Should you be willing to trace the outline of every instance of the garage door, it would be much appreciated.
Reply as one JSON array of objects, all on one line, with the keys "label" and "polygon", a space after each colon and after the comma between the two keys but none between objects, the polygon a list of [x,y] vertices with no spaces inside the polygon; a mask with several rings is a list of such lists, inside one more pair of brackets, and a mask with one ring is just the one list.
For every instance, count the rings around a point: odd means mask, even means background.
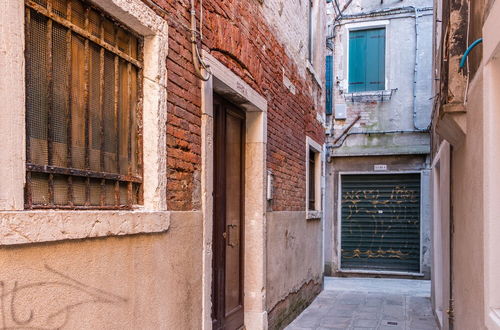
[{"label": "garage door", "polygon": [[372,175],[341,175],[341,269],[346,270],[366,270],[406,272],[416,273],[420,271],[420,174],[376,174]]}]

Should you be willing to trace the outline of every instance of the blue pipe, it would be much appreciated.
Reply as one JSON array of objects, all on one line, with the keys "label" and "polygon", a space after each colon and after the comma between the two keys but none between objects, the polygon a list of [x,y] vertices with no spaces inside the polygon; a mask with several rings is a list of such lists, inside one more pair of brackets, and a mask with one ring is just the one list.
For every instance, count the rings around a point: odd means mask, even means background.
[{"label": "blue pipe", "polygon": [[460,62],[460,68],[462,68],[465,66],[466,60],[471,50],[476,46],[484,40],[481,38],[475,41],[468,47],[463,56]]}]

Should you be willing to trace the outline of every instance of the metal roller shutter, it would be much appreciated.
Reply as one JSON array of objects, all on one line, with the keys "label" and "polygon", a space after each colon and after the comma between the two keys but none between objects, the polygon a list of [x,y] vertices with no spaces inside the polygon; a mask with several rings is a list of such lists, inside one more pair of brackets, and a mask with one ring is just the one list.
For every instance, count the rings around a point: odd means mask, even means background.
[{"label": "metal roller shutter", "polygon": [[342,175],[341,180],[342,189],[341,214],[341,269],[346,270],[368,270],[415,273],[420,271],[420,174],[375,174],[373,175]]}]

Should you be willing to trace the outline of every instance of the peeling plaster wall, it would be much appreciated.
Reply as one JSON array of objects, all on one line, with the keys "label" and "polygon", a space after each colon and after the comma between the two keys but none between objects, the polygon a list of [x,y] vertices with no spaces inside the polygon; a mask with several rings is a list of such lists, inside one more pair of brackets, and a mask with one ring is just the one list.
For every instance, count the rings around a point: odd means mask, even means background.
[{"label": "peeling plaster wall", "polygon": [[[430,123],[433,103],[432,92],[432,66],[433,10],[418,11],[418,40],[415,35],[415,13],[410,9],[405,12],[375,15],[355,18],[344,17],[337,24],[333,41],[334,49],[334,86],[333,97],[334,109],[345,107],[346,118],[332,118],[334,137],[330,137],[330,144],[360,115],[360,119],[349,132],[354,133],[392,131],[387,134],[352,134],[336,143],[342,147],[331,149],[332,162],[327,163],[325,225],[325,272],[334,275],[338,269],[337,232],[338,225],[337,212],[338,189],[337,176],[339,171],[361,171],[374,172],[374,164],[387,164],[389,171],[410,170],[428,170],[426,156],[430,151],[430,134],[426,132],[418,132],[417,129],[427,129]],[[378,92],[348,93],[348,63],[349,29],[374,28],[386,27],[385,76],[386,85],[383,97]],[[348,16],[372,11],[404,7],[433,8],[433,0],[413,0],[409,1],[389,0],[379,1],[353,0],[343,14]],[[422,240],[424,248],[423,259],[423,272],[426,277],[430,277],[430,200],[422,200],[424,206],[422,218],[424,229]],[[429,177],[425,178],[422,188],[425,197],[429,195]],[[415,79],[415,50],[418,45],[416,81]],[[339,8],[343,8],[348,1],[342,0]],[[414,118],[414,99],[416,103],[416,114]]]},{"label": "peeling plaster wall", "polygon": [[462,147],[452,149],[451,178],[451,192],[453,240],[452,257],[453,261],[452,272],[455,325],[456,329],[483,329],[485,324],[484,315],[484,226],[483,195],[484,191],[483,172],[483,115],[483,78],[482,70],[477,73],[475,81],[470,85],[469,98],[467,106],[467,137]]},{"label": "peeling plaster wall", "polygon": [[[337,87],[334,91],[334,104],[339,105],[346,104],[347,120],[335,120],[335,128],[338,133],[355,119],[357,115],[361,115],[361,120],[354,126],[353,131],[413,130],[413,98],[415,59],[415,22],[412,11],[404,14],[362,18],[355,20],[342,19],[342,25],[336,28],[337,36],[334,40],[334,81]],[[386,91],[392,90],[392,97],[386,94],[382,102],[380,96],[361,99],[356,97],[352,97],[348,90],[348,29],[345,24],[361,22],[376,22],[382,20],[389,20],[386,26]],[[418,65],[416,91],[417,113],[415,123],[417,127],[426,129],[429,124],[432,106],[431,76],[432,60],[432,28],[433,24],[432,11],[419,13],[427,15],[418,18]],[[399,7],[413,5],[423,7],[432,7],[432,1],[422,1],[414,4],[409,2],[404,4],[398,3],[397,6],[384,3],[375,5],[373,1],[355,1],[348,7],[347,14],[356,12],[355,8],[366,11],[390,7]],[[355,144],[361,146],[366,144],[366,139],[358,138]],[[412,148],[411,142],[407,141],[403,145]],[[350,154],[355,154],[357,150],[351,150]],[[390,146],[382,143],[380,147]],[[369,5],[367,10],[364,5]]]},{"label": "peeling plaster wall", "polygon": [[0,248],[0,328],[75,329],[201,329],[201,273],[198,268],[201,264],[202,232],[201,212],[179,212],[172,214],[171,225],[168,233],[67,241],[60,242],[6,247]]},{"label": "peeling plaster wall", "polygon": [[267,291],[266,302],[269,313],[269,329],[282,328],[278,325],[284,326],[289,322],[304,308],[309,304],[322,288],[322,262],[320,257],[322,246],[322,222],[318,220],[306,220],[306,212],[267,212],[267,221]]},{"label": "peeling plaster wall", "polygon": [[[308,31],[307,27],[308,17],[309,0],[264,0],[261,11],[269,25],[273,29],[279,40],[285,47],[288,56],[294,60],[301,76],[305,78],[308,58]],[[324,36],[323,32],[326,28],[326,15],[322,15],[326,10],[326,3],[322,0],[313,0],[313,26],[313,58],[312,63],[315,71],[323,81],[325,59],[324,58]]]},{"label": "peeling plaster wall", "polygon": [[[202,276],[211,277],[211,270],[203,269],[202,259],[203,225],[201,211],[201,81],[194,75],[189,28],[189,1],[145,1],[168,25],[168,42],[163,40],[152,49],[145,49],[145,55],[164,47],[159,57],[167,59],[167,68],[150,77],[146,75],[145,84],[158,80],[156,98],[145,97],[144,104],[156,104],[161,111],[145,122],[165,129],[167,133],[153,141],[145,139],[145,153],[166,155],[166,163],[158,161],[149,164],[155,177],[163,185],[146,202],[160,209],[159,213],[142,214],[114,212],[95,214],[80,214],[71,211],[52,217],[48,210],[43,221],[30,228],[28,215],[21,221],[11,214],[0,214],[2,224],[16,224],[8,233],[21,226],[29,229],[30,236],[15,239],[29,244],[0,248],[0,282],[1,328],[18,327],[84,329],[202,329]],[[308,69],[304,48],[294,49],[300,39],[307,46],[307,27],[293,14],[305,8],[305,1],[284,2],[285,17],[270,11],[257,0],[252,2],[208,0],[204,2],[203,49],[215,57],[262,96],[269,104],[267,120],[266,153],[262,152],[262,162],[274,175],[274,197],[269,206],[270,210],[291,211],[293,222],[279,217],[270,226],[270,248],[255,249],[254,259],[283,260],[297,269],[289,279],[283,279],[282,264],[276,268],[270,264],[272,275],[266,285],[272,286],[268,310],[287,297],[307,296],[306,303],[321,290],[321,221],[306,221],[305,206],[306,172],[304,144],[307,136],[322,145],[324,141],[324,95],[323,91],[324,39],[323,1],[315,0],[315,53],[312,65]],[[7,37],[15,39],[17,55],[11,61],[1,56],[9,69],[22,67],[22,41],[14,37],[24,29],[20,28]],[[24,86],[18,74],[7,79],[18,85],[15,100],[9,104],[24,106]],[[282,241],[288,231],[294,235],[294,249],[273,249],[275,243]],[[8,0],[5,7],[14,7],[22,16],[23,9],[18,0]],[[25,173],[21,167],[12,183],[21,187]],[[105,9],[113,3],[107,0],[95,0]],[[290,37],[286,24],[292,24],[297,33]],[[21,117],[7,129],[24,125]],[[265,234],[266,220],[255,226]],[[302,256],[310,260],[310,266],[297,262]],[[125,5],[136,3],[128,0],[114,0]],[[266,294],[267,286],[258,289],[263,298]],[[44,229],[55,223],[61,224],[60,228]],[[22,210],[22,193],[16,201]],[[278,316],[289,315],[288,309],[283,309]],[[0,196],[0,200],[10,198],[10,192]],[[50,243],[36,243],[39,239],[54,241]],[[298,312],[308,304],[304,303],[293,312]],[[17,148],[21,158],[25,150]],[[153,231],[162,233],[142,234]],[[33,213],[32,218],[41,218]],[[244,292],[251,297],[253,292]]]}]

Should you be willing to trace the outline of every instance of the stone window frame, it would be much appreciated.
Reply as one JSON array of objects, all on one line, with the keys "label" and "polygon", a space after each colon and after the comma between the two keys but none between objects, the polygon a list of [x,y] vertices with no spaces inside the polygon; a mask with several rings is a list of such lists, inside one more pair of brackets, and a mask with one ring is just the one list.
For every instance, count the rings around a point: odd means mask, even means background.
[{"label": "stone window frame", "polygon": [[[324,177],[323,172],[324,154],[323,150],[323,146],[318,143],[308,136],[306,136],[306,155],[305,159],[306,163],[306,197],[305,201],[306,217],[308,220],[315,219],[322,219],[323,208],[322,179]],[[315,209],[310,211],[309,206],[309,179],[310,150],[313,150],[315,153],[315,195]]]},{"label": "stone window frame", "polygon": [[[342,42],[344,50],[342,62],[342,65],[345,69],[345,75],[341,81],[340,87],[345,93],[355,95],[368,95],[379,94],[382,92],[390,92],[391,88],[389,78],[390,61],[387,55],[389,47],[389,32],[390,20],[377,20],[379,21],[358,22],[348,23],[344,25],[346,39],[345,37]],[[349,93],[349,88],[349,35],[351,31],[355,31],[372,29],[383,28],[386,30],[385,47],[385,85],[383,90],[362,92]]]},{"label": "stone window frame", "polygon": [[89,1],[144,38],[143,101],[143,176],[144,204],[129,211],[110,210],[81,211],[47,210],[24,210],[24,187],[26,174],[25,135],[25,61],[24,57],[25,39],[25,2],[18,0],[7,0],[0,3],[0,29],[5,32],[0,35],[0,74],[8,79],[2,79],[0,83],[0,96],[4,100],[8,100],[3,106],[0,123],[0,149],[2,153],[0,160],[0,176],[4,178],[4,184],[0,192],[0,245],[10,245],[96,237],[145,233],[164,232],[169,228],[170,218],[166,203],[166,134],[167,96],[166,83],[168,43],[168,23],[140,0],[95,0]]}]

